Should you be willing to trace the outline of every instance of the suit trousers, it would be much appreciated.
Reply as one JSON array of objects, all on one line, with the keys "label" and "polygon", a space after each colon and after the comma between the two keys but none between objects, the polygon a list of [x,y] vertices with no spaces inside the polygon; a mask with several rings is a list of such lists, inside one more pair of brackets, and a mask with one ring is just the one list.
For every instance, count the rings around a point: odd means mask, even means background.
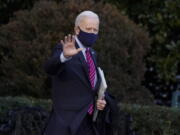
[{"label": "suit trousers", "polygon": [[[88,112],[82,121],[76,133],[74,134],[77,135],[100,135],[97,130],[92,120],[92,115],[89,115]],[[47,134],[42,134],[45,135]]]},{"label": "suit trousers", "polygon": [[92,115],[89,115],[88,112],[82,121],[82,124],[81,122],[80,126],[75,135],[99,135],[94,125],[93,126]]}]

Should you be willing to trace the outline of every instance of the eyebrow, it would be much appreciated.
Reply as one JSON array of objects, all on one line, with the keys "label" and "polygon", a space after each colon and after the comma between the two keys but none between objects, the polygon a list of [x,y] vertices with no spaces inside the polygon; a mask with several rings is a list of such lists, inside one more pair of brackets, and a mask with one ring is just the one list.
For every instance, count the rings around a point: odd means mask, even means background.
[{"label": "eyebrow", "polygon": [[97,29],[99,28],[95,28],[87,26],[84,28],[90,28]]}]

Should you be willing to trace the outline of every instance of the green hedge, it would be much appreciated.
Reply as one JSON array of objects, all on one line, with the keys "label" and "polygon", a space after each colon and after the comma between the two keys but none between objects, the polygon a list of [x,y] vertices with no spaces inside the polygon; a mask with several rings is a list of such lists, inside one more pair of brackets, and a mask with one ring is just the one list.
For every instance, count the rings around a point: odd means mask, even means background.
[{"label": "green hedge", "polygon": [[180,132],[180,109],[176,108],[171,108],[159,106],[143,106],[136,104],[121,104],[121,109],[124,111],[130,113],[133,118],[133,129],[136,131],[138,135],[178,135]]},{"label": "green hedge", "polygon": [[[131,133],[135,133],[138,135],[178,135],[180,132],[180,128],[179,130],[180,124],[180,109],[175,108],[171,108],[156,106],[144,106],[136,104],[126,104],[120,103],[119,106],[120,111],[119,112],[119,126],[118,135],[122,135],[126,134],[131,135]],[[10,110],[16,110],[15,125],[13,129],[9,134],[0,132],[0,135],[11,135],[12,133],[20,135],[35,135],[33,134],[39,135],[43,128],[47,119],[47,117],[45,114],[46,118],[43,118],[43,113],[39,113],[38,109],[32,109],[36,107],[41,108],[40,110],[46,112],[50,112],[52,103],[51,104],[51,100],[47,100],[37,99],[29,97],[0,97],[0,127],[2,127],[2,124],[6,122],[7,123],[4,118],[7,117],[7,112]],[[27,107],[34,111],[28,111],[23,108],[27,108]],[[133,132],[127,131],[127,129],[130,130],[135,131]]]},{"label": "green hedge", "polygon": [[49,100],[45,100],[37,99],[29,97],[0,97],[0,135],[41,135],[42,131],[46,124],[46,121],[48,120],[50,109],[51,111],[51,101]]}]

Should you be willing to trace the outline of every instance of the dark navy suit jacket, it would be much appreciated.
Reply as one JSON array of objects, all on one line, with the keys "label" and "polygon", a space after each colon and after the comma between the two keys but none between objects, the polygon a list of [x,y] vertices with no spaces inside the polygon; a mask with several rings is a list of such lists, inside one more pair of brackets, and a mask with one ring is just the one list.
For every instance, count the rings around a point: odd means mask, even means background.
[{"label": "dark navy suit jacket", "polygon": [[[45,66],[44,67],[46,72],[51,75],[52,79],[52,98],[53,104],[52,111],[49,118],[48,122],[44,130],[45,135],[74,135],[79,127],[81,122],[86,115],[90,104],[94,103],[95,105],[95,98],[97,95],[97,91],[99,87],[101,80],[97,71],[97,80],[94,91],[92,90],[90,82],[88,78],[88,68],[84,57],[82,53],[83,52],[80,52],[72,57],[71,59],[63,63],[61,63],[60,59],[60,55],[62,52],[62,45],[58,44],[54,49],[51,57],[45,62]],[[94,50],[92,49],[91,48],[91,53],[97,70],[96,54]],[[76,48],[78,48],[78,46],[76,43]]]},{"label": "dark navy suit jacket", "polygon": [[[95,89],[93,91],[91,88],[90,82],[88,78],[88,68],[82,52],[81,52],[76,55],[72,56],[73,57],[69,60],[63,63],[60,62],[60,55],[62,52],[62,45],[58,44],[54,49],[51,57],[49,58],[45,64],[45,68],[46,72],[50,74],[52,77],[52,92],[53,108],[49,121],[45,130],[46,135],[73,135],[76,131],[87,112],[90,104],[94,103],[95,95],[97,94],[97,90],[99,87],[100,81],[98,71],[97,74],[97,82],[95,86]],[[93,58],[96,67],[97,69],[97,66],[95,52],[91,49],[92,58]],[[76,47],[78,47],[77,45],[76,43]]]}]

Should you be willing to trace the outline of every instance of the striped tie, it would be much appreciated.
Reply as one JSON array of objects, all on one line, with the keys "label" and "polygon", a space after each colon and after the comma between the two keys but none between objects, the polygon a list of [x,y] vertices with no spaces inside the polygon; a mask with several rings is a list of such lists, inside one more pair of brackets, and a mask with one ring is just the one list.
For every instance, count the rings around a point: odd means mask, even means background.
[{"label": "striped tie", "polygon": [[[90,53],[90,51],[88,47],[86,50],[86,58],[88,66],[89,78],[91,84],[92,90],[94,88],[95,84],[95,77],[96,71],[94,63]],[[88,113],[91,115],[93,111],[93,104],[91,104],[88,110]]]}]

